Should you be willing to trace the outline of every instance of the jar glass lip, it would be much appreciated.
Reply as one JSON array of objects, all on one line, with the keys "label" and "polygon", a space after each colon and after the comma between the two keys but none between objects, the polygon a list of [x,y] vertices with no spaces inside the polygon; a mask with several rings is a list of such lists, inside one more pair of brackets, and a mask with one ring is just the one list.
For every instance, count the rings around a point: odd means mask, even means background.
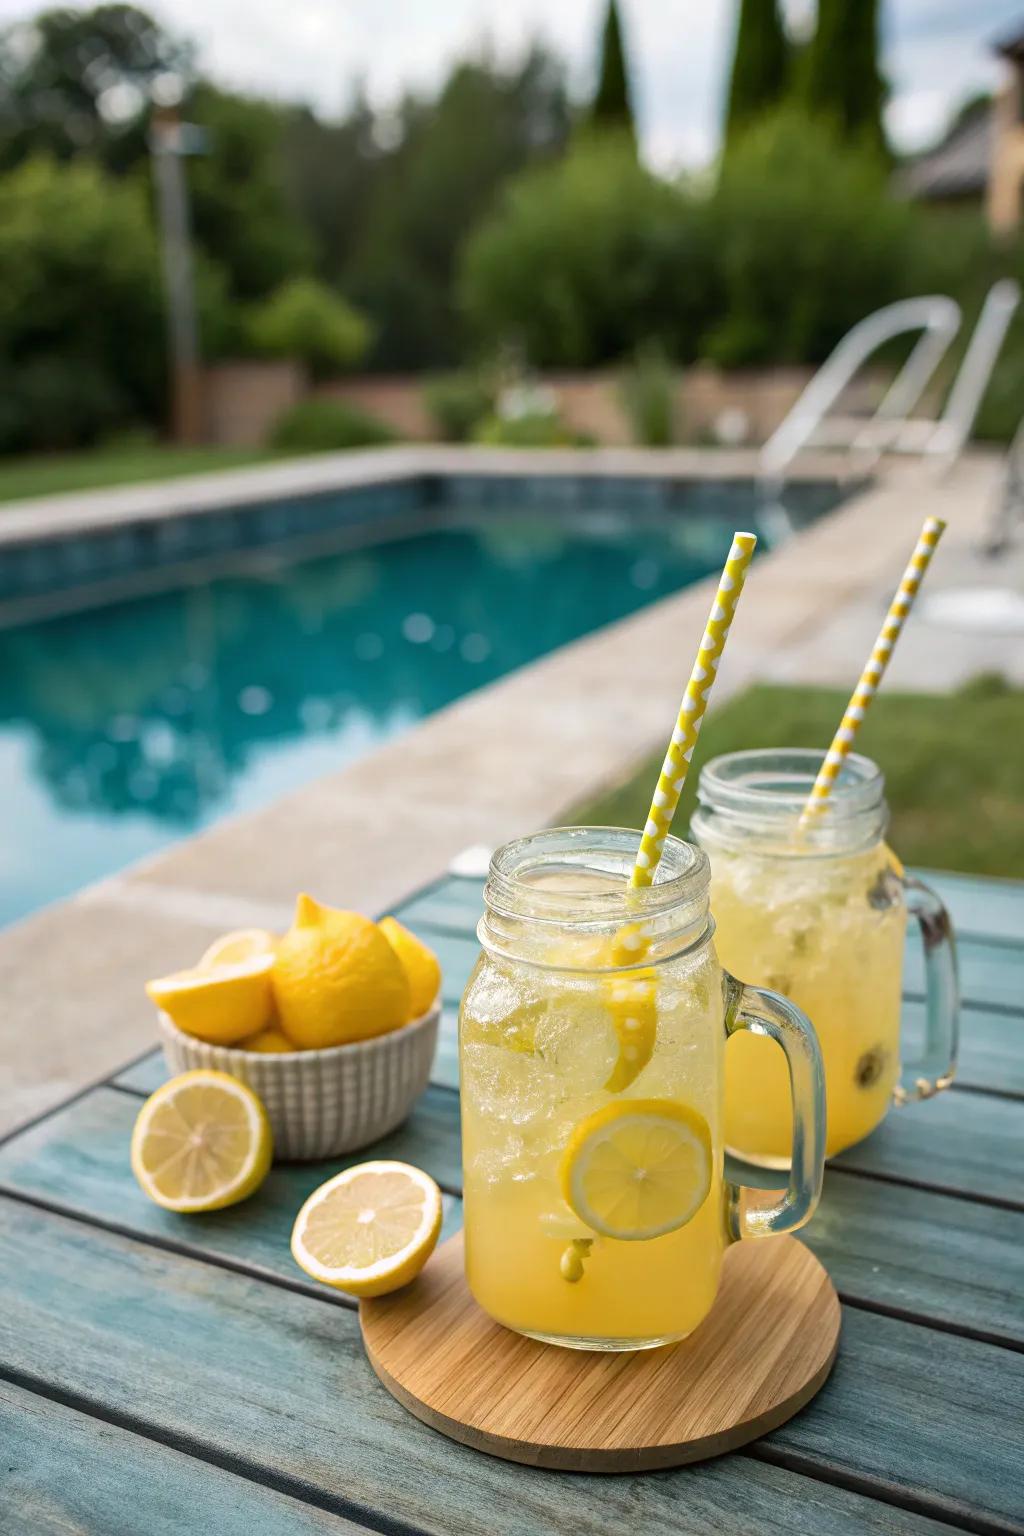
[{"label": "jar glass lip", "polygon": [[[704,764],[698,782],[698,799],[709,811],[759,817],[792,816],[801,813],[826,755],[820,749],[789,748],[783,749],[750,749],[721,755]],[[827,801],[828,820],[861,815],[884,807],[884,774],[872,760],[852,752],[845,759]]]},{"label": "jar glass lip", "polygon": [[[484,894],[488,909],[540,921],[571,921],[600,924],[630,917],[648,917],[706,901],[709,881],[709,861],[702,849],[677,837],[667,836],[652,886],[632,888],[627,883],[642,836],[641,831],[615,827],[574,826],[550,828],[509,842],[494,853]],[[569,875],[574,871],[602,872],[623,877],[621,887],[590,891],[537,884],[537,877],[555,875],[561,870]]]}]

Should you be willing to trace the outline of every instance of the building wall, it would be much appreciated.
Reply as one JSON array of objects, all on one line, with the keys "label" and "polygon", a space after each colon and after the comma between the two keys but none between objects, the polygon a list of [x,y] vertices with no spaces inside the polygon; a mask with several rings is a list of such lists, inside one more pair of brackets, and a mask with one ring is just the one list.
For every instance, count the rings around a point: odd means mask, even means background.
[{"label": "building wall", "polygon": [[293,362],[243,360],[215,365],[204,370],[203,387],[204,440],[221,446],[257,447],[266,442],[277,419],[308,392],[305,369]]},{"label": "building wall", "polygon": [[[676,387],[678,435],[681,442],[715,441],[725,412],[731,413],[733,427],[745,426],[741,441],[761,444],[785,416],[814,372],[810,368],[794,367],[724,373],[709,365],[697,365],[679,373]],[[257,446],[266,441],[278,416],[309,392],[302,368],[291,364],[239,361],[208,369],[205,378],[205,416],[207,441],[222,445]],[[609,371],[544,375],[537,381],[550,388],[567,423],[576,431],[594,438],[599,444],[624,445],[633,441],[629,420],[621,405],[619,372]],[[423,377],[365,375],[345,378],[316,386],[316,393],[354,404],[389,423],[401,438],[426,442],[437,434],[423,400]],[[870,408],[879,399],[879,377],[867,372],[854,384],[843,407],[857,412]]]},{"label": "building wall", "polygon": [[1020,223],[1024,175],[1024,123],[1022,119],[1022,82],[1020,65],[1010,64],[1007,77],[995,100],[993,111],[992,157],[987,196],[987,213],[990,226],[996,234],[1013,231]]}]

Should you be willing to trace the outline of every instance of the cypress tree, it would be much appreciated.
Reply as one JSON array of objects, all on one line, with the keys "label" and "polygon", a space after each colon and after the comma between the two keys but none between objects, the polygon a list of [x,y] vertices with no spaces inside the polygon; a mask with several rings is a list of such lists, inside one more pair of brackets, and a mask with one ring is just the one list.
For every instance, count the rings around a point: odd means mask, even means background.
[{"label": "cypress tree", "polygon": [[787,41],[778,10],[777,0],[741,0],[726,115],[726,142],[734,140],[737,134],[779,103],[786,89],[789,63]]},{"label": "cypress tree", "polygon": [[881,115],[887,90],[878,63],[879,0],[818,0],[817,26],[807,54],[805,84],[806,103],[812,112],[829,117],[844,137],[884,153],[887,149]]},{"label": "cypress tree", "polygon": [[602,36],[601,57],[598,83],[590,114],[592,123],[597,126],[625,129],[635,141],[635,129],[622,28],[616,0],[610,0]]}]

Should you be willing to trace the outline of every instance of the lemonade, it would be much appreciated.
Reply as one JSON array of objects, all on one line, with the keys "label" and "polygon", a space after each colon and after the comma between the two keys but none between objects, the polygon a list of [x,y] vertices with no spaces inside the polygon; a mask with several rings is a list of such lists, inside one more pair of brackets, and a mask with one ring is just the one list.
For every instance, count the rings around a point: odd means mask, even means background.
[{"label": "lemonade", "polygon": [[[741,978],[791,998],[813,1021],[824,1063],[827,1105],[826,1156],[833,1156],[868,1135],[884,1117],[894,1098],[926,1096],[951,1080],[956,1047],[955,969],[948,919],[937,897],[905,874],[883,839],[888,819],[882,775],[871,761],[851,753],[825,808],[809,823],[800,818],[822,754],[794,750],[779,752],[740,752],[716,759],[702,769],[692,833],[711,860],[711,908],[716,926],[716,945],[725,966]],[[764,1167],[786,1167],[792,1134],[786,1061],[770,1040],[747,1033],[731,1041],[726,1053],[725,1143],[729,1150]],[[900,1031],[902,978],[908,905],[922,926],[927,978],[927,1045],[923,1062],[901,1070]]]},{"label": "lemonade", "polygon": [[[801,857],[798,850],[763,856],[715,849],[709,842],[713,868],[711,898],[716,924],[716,944],[724,964],[740,975],[792,999],[811,1018],[817,1033],[825,1069],[827,1102],[826,1155],[831,1156],[867,1136],[887,1113],[899,1075],[901,989],[906,913],[897,882],[889,880],[893,859],[884,844],[848,857]],[[791,1141],[788,1074],[784,1057],[772,1041],[747,1033],[730,1042],[726,1057],[726,1145],[762,1164],[785,1166]]]},{"label": "lemonade", "polygon": [[[637,894],[625,889],[638,834],[562,828],[512,845],[494,857],[480,936],[485,947],[464,993],[460,1022],[466,1258],[468,1283],[479,1304],[503,1325],[548,1341],[586,1348],[621,1349],[648,1347],[686,1336],[701,1322],[713,1303],[728,1241],[730,1192],[723,1179],[723,1064],[726,991],[707,925],[707,863],[697,850],[670,838],[661,863],[665,881]],[[636,907],[644,948],[633,966],[616,965],[617,936]],[[631,1025],[643,1034],[643,1006],[632,1016],[618,1004],[624,980],[649,1011],[653,1030],[645,1048],[631,1058]],[[635,1159],[637,1184],[620,1188],[613,1181],[624,1157]],[[574,1186],[597,1202],[585,1221]],[[629,1239],[608,1233],[630,1229]]]}]

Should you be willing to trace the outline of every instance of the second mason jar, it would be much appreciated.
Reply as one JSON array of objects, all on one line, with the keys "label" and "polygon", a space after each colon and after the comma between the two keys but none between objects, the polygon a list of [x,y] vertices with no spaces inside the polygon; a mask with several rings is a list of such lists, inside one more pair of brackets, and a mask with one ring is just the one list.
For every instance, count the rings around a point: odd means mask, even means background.
[{"label": "second mason jar", "polygon": [[[463,996],[459,1023],[467,1280],[478,1303],[500,1323],[548,1342],[594,1350],[632,1350],[679,1340],[696,1328],[714,1303],[724,1250],[733,1239],[791,1231],[808,1219],[819,1195],[823,1144],[823,1093],[820,1060],[811,1027],[793,1006],[724,975],[715,953],[708,911],[708,865],[701,850],[669,837],[654,885],[636,890],[628,885],[641,834],[617,829],[565,828],[538,833],[501,848],[492,860],[479,932],[483,950]],[[724,1047],[727,1036],[753,1028],[776,1039],[789,1063],[792,1086],[792,1172],[783,1197],[739,1190],[725,1180],[722,1117]]]},{"label": "second mason jar", "polygon": [[[825,1068],[828,1157],[861,1140],[879,1124],[892,1102],[925,1097],[948,1085],[955,1071],[958,1012],[954,947],[948,915],[937,896],[907,874],[884,840],[888,821],[882,772],[870,760],[851,753],[824,809],[806,824],[800,818],[822,760],[820,751],[742,751],[711,760],[701,772],[692,835],[711,857],[711,904],[722,962],[741,977],[792,999],[810,1017],[818,1036]],[[762,1166],[783,1167],[788,1162],[791,1130],[786,1060],[771,1041],[748,1033],[731,1044],[726,1061],[725,1141],[731,1151]],[[914,1060],[901,1064],[901,1001],[907,912],[917,919],[925,947],[925,1039]]]}]

